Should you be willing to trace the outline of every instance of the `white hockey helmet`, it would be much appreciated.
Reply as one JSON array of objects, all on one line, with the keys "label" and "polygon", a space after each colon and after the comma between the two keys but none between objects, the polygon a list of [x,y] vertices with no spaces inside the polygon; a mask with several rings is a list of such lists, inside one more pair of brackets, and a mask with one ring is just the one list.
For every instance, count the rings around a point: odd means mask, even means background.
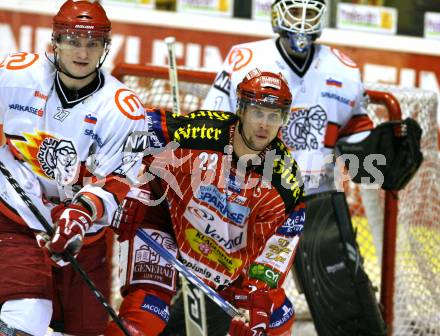
[{"label": "white hockey helmet", "polygon": [[313,41],[320,36],[323,28],[323,18],[326,8],[325,0],[275,0],[271,7],[272,15],[272,27],[274,32],[289,38],[291,44],[291,48],[296,52],[302,53],[307,51],[310,47]]}]

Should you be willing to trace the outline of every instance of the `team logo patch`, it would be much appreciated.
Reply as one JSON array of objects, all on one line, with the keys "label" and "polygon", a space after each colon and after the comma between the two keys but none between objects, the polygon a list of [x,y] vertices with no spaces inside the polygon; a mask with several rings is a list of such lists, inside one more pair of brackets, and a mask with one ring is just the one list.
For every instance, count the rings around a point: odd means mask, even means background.
[{"label": "team logo patch", "polygon": [[74,146],[72,142],[67,140],[58,139],[51,135],[46,133],[37,131],[36,134],[24,134],[26,141],[16,140],[11,141],[21,154],[24,160],[28,162],[31,166],[33,171],[37,174],[52,179],[56,179],[59,184],[71,184],[76,176],[76,172],[79,167],[78,157]]},{"label": "team logo patch", "polygon": [[233,66],[232,71],[237,71],[241,69],[250,63],[251,59],[252,61],[253,54],[252,50],[248,48],[237,47],[232,49],[228,56],[228,62],[230,66]]},{"label": "team logo patch", "polygon": [[137,95],[133,92],[124,88],[120,88],[122,89],[117,90],[115,96],[115,102],[118,108],[123,115],[132,120],[143,120],[145,117],[143,105]]},{"label": "team logo patch", "polygon": [[9,70],[19,70],[24,69],[31,66],[33,64],[39,59],[39,55],[37,54],[30,53],[24,52],[18,52],[20,53],[11,54],[0,63],[0,68],[4,67]]},{"label": "team logo patch", "polygon": [[61,107],[57,107],[57,111],[54,115],[53,117],[54,119],[59,121],[62,122],[70,115],[70,113],[69,111],[64,109]]},{"label": "team logo patch", "polygon": [[327,122],[327,116],[325,111],[319,104],[308,108],[295,108],[293,109],[287,125],[282,128],[282,139],[289,148],[293,150],[317,150],[321,144]]},{"label": "team logo patch", "polygon": [[158,297],[151,295],[146,295],[142,304],[140,308],[145,311],[149,312],[157,316],[165,322],[168,323],[170,314],[168,305]]}]

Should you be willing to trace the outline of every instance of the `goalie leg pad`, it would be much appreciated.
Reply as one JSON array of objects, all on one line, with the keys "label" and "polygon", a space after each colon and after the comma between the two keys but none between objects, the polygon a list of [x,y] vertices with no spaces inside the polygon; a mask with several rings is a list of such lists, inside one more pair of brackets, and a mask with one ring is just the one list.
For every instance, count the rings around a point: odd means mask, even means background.
[{"label": "goalie leg pad", "polygon": [[386,335],[386,328],[381,315],[370,280],[364,270],[356,242],[344,194],[334,192],[320,194],[306,197],[307,213],[307,220],[295,261],[295,266],[300,282],[308,303],[317,331],[320,336]]}]

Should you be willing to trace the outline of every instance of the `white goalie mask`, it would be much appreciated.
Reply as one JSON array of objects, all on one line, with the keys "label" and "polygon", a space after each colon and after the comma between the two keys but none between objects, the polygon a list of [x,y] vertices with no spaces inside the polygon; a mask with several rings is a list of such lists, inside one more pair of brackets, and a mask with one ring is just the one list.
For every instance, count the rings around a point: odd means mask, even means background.
[{"label": "white goalie mask", "polygon": [[272,6],[272,27],[274,32],[284,36],[288,37],[291,43],[291,47],[295,52],[304,53],[309,49],[313,41],[320,36],[323,28],[322,22],[326,7],[324,0],[276,0]]}]

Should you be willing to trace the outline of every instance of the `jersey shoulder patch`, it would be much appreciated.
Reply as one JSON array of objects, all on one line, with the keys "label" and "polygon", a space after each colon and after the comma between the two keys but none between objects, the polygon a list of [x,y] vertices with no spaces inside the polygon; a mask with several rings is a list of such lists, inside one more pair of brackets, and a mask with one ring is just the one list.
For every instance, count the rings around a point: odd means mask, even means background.
[{"label": "jersey shoulder patch", "polygon": [[259,41],[254,42],[246,43],[233,46],[229,52],[226,58],[229,72],[236,72],[241,70],[248,66],[251,62],[261,54],[267,55],[268,49],[269,51],[272,45],[272,49],[274,42],[270,39]]},{"label": "jersey shoulder patch", "polygon": [[224,152],[224,148],[229,142],[230,136],[229,132],[230,126],[237,121],[237,117],[232,113],[219,111],[201,110],[197,110],[185,115],[178,115],[170,112],[166,112],[166,121],[167,131],[170,141],[175,141],[179,143],[181,147],[193,149],[208,149],[220,151]]},{"label": "jersey shoulder patch", "polygon": [[46,64],[45,59],[40,56],[42,55],[25,52],[18,52],[9,55],[0,62],[0,86],[5,87],[10,86],[27,88],[28,87],[35,87],[40,85],[35,85],[49,76],[52,78],[55,70],[50,64]]},{"label": "jersey shoulder patch", "polygon": [[357,64],[348,56],[344,53],[338,49],[334,48],[335,47],[330,47],[330,50],[333,55],[336,56],[337,60],[344,65],[351,68],[358,68]]},{"label": "jersey shoulder patch", "polygon": [[145,120],[145,109],[140,98],[135,92],[131,90],[111,75],[105,73],[105,84],[103,88],[103,94],[107,99],[108,103],[113,104],[120,117],[134,121]]}]

